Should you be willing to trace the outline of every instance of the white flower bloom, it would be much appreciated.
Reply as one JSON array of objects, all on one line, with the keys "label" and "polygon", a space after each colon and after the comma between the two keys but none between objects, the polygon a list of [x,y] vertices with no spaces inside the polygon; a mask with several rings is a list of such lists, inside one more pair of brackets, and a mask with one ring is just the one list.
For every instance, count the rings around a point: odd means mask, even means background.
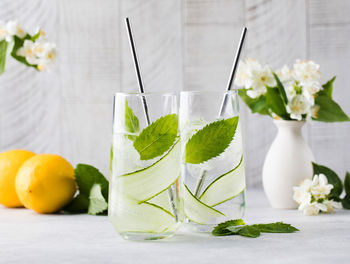
[{"label": "white flower bloom", "polygon": [[305,189],[301,187],[293,187],[294,192],[293,199],[299,204],[300,204],[306,200],[311,200],[311,194]]},{"label": "white flower bloom", "polygon": [[12,39],[11,33],[10,35],[7,29],[6,24],[1,21],[0,22],[0,41],[4,40],[4,39],[8,42],[10,42]]},{"label": "white flower bloom", "polygon": [[304,114],[308,114],[310,110],[311,106],[310,102],[306,99],[306,97],[301,94],[296,94],[288,103],[288,104],[286,108],[288,113],[290,113],[290,117],[293,119],[300,120],[298,121],[302,120],[302,115]]},{"label": "white flower bloom", "polygon": [[38,70],[41,71],[46,70],[55,60],[57,55],[56,51],[56,47],[55,44],[50,43],[46,42],[48,43],[40,44],[36,47],[34,47],[34,51],[35,53],[38,57]]},{"label": "white flower bloom", "polygon": [[334,210],[334,208],[341,209],[342,207],[341,203],[340,202],[336,202],[332,200],[326,200],[322,203],[327,207],[326,213],[332,213]]},{"label": "white flower bloom", "polygon": [[303,88],[304,88],[303,90],[306,95],[310,95],[310,96],[314,97],[317,92],[321,90],[322,87],[320,83],[318,82],[311,82],[309,83],[304,85]]},{"label": "white flower bloom", "polygon": [[300,204],[305,201],[311,201],[311,197],[310,190],[312,186],[312,182],[313,183],[311,179],[306,179],[299,185],[301,186],[297,186],[293,187],[294,192],[293,199],[299,204]]},{"label": "white flower bloom", "polygon": [[18,21],[14,20],[15,21],[8,21],[6,25],[6,28],[8,32],[11,36],[15,35],[21,38],[25,37],[26,33],[19,24]]},{"label": "white flower bloom", "polygon": [[333,185],[328,183],[326,176],[323,174],[318,174],[320,175],[315,175],[313,179],[313,185],[311,188],[311,194],[317,199],[322,199],[326,198],[327,195],[329,195],[333,187]]},{"label": "white flower bloom", "polygon": [[310,116],[316,119],[318,118],[318,113],[320,109],[320,106],[318,105],[313,105],[310,110]]},{"label": "white flower bloom", "polygon": [[279,78],[282,83],[286,83],[294,81],[293,74],[293,70],[291,69],[286,65],[284,65],[281,69],[277,71],[277,74]]},{"label": "white flower bloom", "polygon": [[253,59],[246,59],[245,62],[241,62],[238,69],[237,76],[235,83],[237,86],[252,90],[247,91],[248,96],[255,98],[265,93],[266,91],[266,85],[271,86],[275,86],[276,84],[275,80],[270,69],[267,65],[263,66],[260,63]]},{"label": "white flower bloom", "polygon": [[34,52],[34,42],[30,40],[25,40],[23,46],[17,51],[17,55],[27,58],[26,59],[29,64],[37,64],[38,62],[38,60]]},{"label": "white flower bloom", "polygon": [[315,83],[319,83],[321,79],[320,68],[320,66],[312,61],[306,61],[296,60],[295,64],[293,66],[293,74],[295,79],[299,82],[301,86],[309,86]]},{"label": "white flower bloom", "polygon": [[309,201],[304,201],[306,202],[301,203],[298,209],[298,210],[303,212],[304,215],[309,215],[307,216],[316,215],[321,211],[327,212],[327,207],[323,204],[315,202],[310,203]]}]

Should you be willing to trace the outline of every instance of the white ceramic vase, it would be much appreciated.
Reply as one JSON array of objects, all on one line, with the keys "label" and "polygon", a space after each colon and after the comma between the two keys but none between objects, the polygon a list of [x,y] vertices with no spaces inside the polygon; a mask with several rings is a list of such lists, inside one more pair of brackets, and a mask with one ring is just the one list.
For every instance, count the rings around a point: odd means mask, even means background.
[{"label": "white ceramic vase", "polygon": [[282,209],[290,209],[297,208],[297,204],[293,199],[293,186],[297,186],[300,182],[306,178],[312,178],[313,173],[312,162],[315,160],[311,150],[304,139],[301,130],[305,122],[300,121],[273,120],[278,129],[278,133],[269,150],[266,156],[263,168],[263,184],[264,190],[272,207]]}]

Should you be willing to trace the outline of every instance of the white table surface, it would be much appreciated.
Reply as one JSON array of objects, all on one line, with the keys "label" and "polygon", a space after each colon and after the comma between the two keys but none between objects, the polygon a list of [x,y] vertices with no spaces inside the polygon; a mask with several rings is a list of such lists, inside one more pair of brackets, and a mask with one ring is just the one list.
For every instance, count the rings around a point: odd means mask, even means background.
[{"label": "white table surface", "polygon": [[335,214],[314,216],[303,216],[296,210],[275,210],[268,206],[267,201],[262,191],[250,190],[247,195],[248,205],[245,220],[248,224],[280,221],[284,221],[300,228],[300,232],[292,234],[263,234],[258,238],[247,238],[238,236],[224,237],[213,237],[207,234],[193,234],[181,229],[174,238],[158,241],[136,242],[125,241],[117,235],[105,216],[74,215],[40,215],[25,209],[9,209],[0,207],[0,263],[126,263],[176,263],[180,264],[189,263],[193,264],[202,263],[335,263],[350,263],[350,211],[344,210],[338,210]]}]

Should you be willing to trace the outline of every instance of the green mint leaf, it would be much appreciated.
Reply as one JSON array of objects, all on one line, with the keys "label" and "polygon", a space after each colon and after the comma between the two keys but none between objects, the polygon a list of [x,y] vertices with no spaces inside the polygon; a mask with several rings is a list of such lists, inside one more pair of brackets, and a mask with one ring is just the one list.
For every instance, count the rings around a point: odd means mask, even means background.
[{"label": "green mint leaf", "polygon": [[[138,119],[132,110],[128,105],[128,101],[126,99],[125,104],[125,127],[126,131],[131,133],[135,133],[139,132],[139,121]],[[132,135],[128,135],[128,138],[133,141],[135,140],[137,136]]]},{"label": "green mint leaf", "polygon": [[345,196],[341,201],[342,205],[344,209],[350,209],[350,194],[346,194]]},{"label": "green mint leaf", "polygon": [[17,51],[22,47],[23,47],[25,39],[26,40],[33,40],[33,37],[28,34],[23,38],[19,38],[18,36],[14,36],[13,38],[14,42],[14,46],[11,53],[11,56],[18,61],[26,65],[27,66],[35,68],[37,71],[37,65],[33,65],[28,63],[25,57],[17,55]]},{"label": "green mint leaf", "polygon": [[266,87],[267,90],[266,95],[266,103],[269,108],[278,116],[285,120],[290,120],[290,117],[286,109],[286,105],[285,104],[278,88]]},{"label": "green mint leaf", "polygon": [[198,164],[206,161],[219,155],[224,152],[231,142],[234,137],[238,122],[238,117],[239,116],[220,120],[211,123],[207,125],[203,128],[194,134],[188,141],[186,145],[186,163]]},{"label": "green mint leaf", "polygon": [[64,212],[72,214],[77,214],[86,213],[88,210],[89,204],[89,200],[86,196],[79,194],[72,200],[70,204],[69,204],[61,210]]},{"label": "green mint leaf", "polygon": [[[98,211],[98,207],[96,210],[96,201],[101,198],[98,196],[97,191],[95,186],[96,184],[100,186],[100,192],[106,203],[108,202],[108,182],[101,172],[97,169],[91,165],[83,164],[78,164],[75,169],[75,174],[76,180],[78,185],[79,193],[72,201],[72,202],[62,210],[71,213],[86,213],[91,210],[89,208],[92,206],[91,212]],[[92,191],[93,187],[95,190]]]},{"label": "green mint leaf", "polygon": [[176,139],[178,131],[178,118],[177,114],[170,114],[160,118],[142,130],[138,137],[134,141],[133,145],[140,155],[141,160],[147,160],[152,159],[161,155],[165,152],[172,146]]},{"label": "green mint leaf", "polygon": [[6,63],[8,50],[8,43],[5,39],[1,41],[0,42],[0,74],[2,74],[5,70]]},{"label": "green mint leaf", "polygon": [[[242,228],[238,230],[238,234],[242,236],[248,237],[255,238],[260,236],[260,231],[256,228],[253,226],[246,226],[242,227]],[[230,228],[231,227],[227,228],[230,229]]]},{"label": "green mint leaf", "polygon": [[333,185],[333,189],[332,189],[330,194],[330,198],[336,198],[340,196],[343,190],[343,187],[342,182],[338,176],[334,171],[327,167],[322,165],[317,164],[313,162],[312,164],[313,166],[313,173],[314,175],[323,174],[327,177],[328,182]]},{"label": "green mint leaf", "polygon": [[333,85],[334,80],[335,82],[336,76],[333,77],[333,78],[326,83],[322,85],[324,93],[331,99],[332,99]]},{"label": "green mint leaf", "polygon": [[[288,224],[281,222],[272,223],[266,224],[262,224],[246,225],[242,219],[238,219],[236,220],[232,220],[224,222],[215,226],[212,231],[212,235],[217,236],[221,236],[238,235],[255,238],[260,236],[260,233],[292,233],[300,230]],[[350,203],[350,198],[349,201]]]},{"label": "green mint leaf", "polygon": [[350,121],[350,119],[337,103],[330,98],[326,93],[326,92],[321,90],[321,91],[317,93],[315,100],[315,104],[319,106],[320,108],[317,114],[317,118],[312,118],[317,121],[328,122],[341,122]]},{"label": "green mint leaf", "polygon": [[290,233],[294,232],[299,231],[298,229],[289,224],[288,224],[281,222],[277,222],[275,223],[263,224],[259,224],[251,225],[254,227],[260,231],[260,232],[267,233]]},{"label": "green mint leaf", "polygon": [[283,85],[278,76],[276,75],[278,74],[273,73],[273,75],[276,81],[277,85],[277,89],[278,89],[281,96],[285,104],[289,103],[288,102],[288,99]]},{"label": "green mint leaf", "polygon": [[102,194],[101,184],[97,184],[97,183],[93,185],[90,191],[89,200],[90,200],[88,208],[88,214],[95,215],[100,214],[106,211],[108,207],[108,204]]},{"label": "green mint leaf", "polygon": [[256,98],[252,98],[247,95],[247,89],[240,89],[239,88],[238,93],[241,98],[250,109],[251,109],[252,113],[258,113],[264,115],[269,115],[269,112],[266,103],[266,97],[263,95],[260,96]]},{"label": "green mint leaf", "polygon": [[228,230],[227,227],[241,226],[246,224],[244,222],[242,219],[237,219],[235,220],[231,220],[221,223],[214,227],[214,228],[212,231],[212,235],[217,236],[223,236],[232,235],[232,231]]},{"label": "green mint leaf", "polygon": [[348,172],[346,172],[344,183],[344,188],[347,195],[350,195],[350,173]]}]

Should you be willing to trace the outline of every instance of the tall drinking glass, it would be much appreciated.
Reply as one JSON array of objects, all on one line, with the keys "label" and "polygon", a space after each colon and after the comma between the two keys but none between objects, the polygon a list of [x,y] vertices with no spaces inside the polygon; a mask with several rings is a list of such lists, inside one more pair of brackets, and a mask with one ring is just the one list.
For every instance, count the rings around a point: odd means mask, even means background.
[{"label": "tall drinking glass", "polygon": [[183,195],[186,226],[195,231],[204,232],[211,231],[214,225],[227,220],[240,218],[244,215],[245,205],[245,175],[243,158],[242,139],[240,124],[237,90],[226,92],[199,92],[185,91],[180,94],[180,127],[182,154]]},{"label": "tall drinking glass", "polygon": [[141,94],[116,93],[114,100],[113,144],[111,155],[111,170],[109,200],[109,218],[118,233],[124,238],[134,240],[148,240],[164,238],[172,235],[177,229],[183,218],[181,202],[182,200],[179,194],[180,158],[180,145],[178,131],[178,125],[177,102],[175,94],[161,94],[157,93]]}]

